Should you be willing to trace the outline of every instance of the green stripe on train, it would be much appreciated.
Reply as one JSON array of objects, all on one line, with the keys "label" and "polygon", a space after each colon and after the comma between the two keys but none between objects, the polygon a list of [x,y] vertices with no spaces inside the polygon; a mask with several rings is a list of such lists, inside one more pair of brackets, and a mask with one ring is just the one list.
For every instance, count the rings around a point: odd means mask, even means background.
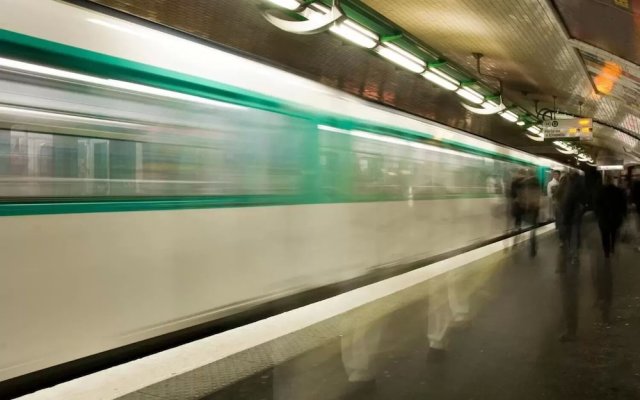
[{"label": "green stripe on train", "polygon": [[[54,201],[43,201],[28,203],[0,203],[0,216],[14,216],[83,213],[149,211],[224,208],[237,208],[242,207],[329,204],[358,203],[392,201],[400,201],[391,198],[387,199],[377,197],[354,199],[350,201],[340,201],[333,199],[306,198],[298,196],[213,196],[211,197],[185,198],[174,198],[115,200],[86,200],[81,201],[65,199]],[[412,201],[459,199],[477,199],[500,198],[500,196],[485,194],[457,194],[425,196]]]}]

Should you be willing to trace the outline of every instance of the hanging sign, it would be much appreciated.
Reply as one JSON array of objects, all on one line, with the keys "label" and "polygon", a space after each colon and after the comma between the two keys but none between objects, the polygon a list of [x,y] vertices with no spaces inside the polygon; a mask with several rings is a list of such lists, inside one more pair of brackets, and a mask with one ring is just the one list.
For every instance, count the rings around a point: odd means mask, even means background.
[{"label": "hanging sign", "polygon": [[563,138],[561,139],[573,138],[581,140],[591,140],[593,137],[593,122],[591,118],[570,118],[572,119],[549,120],[543,121],[543,134],[545,139],[556,139]]}]

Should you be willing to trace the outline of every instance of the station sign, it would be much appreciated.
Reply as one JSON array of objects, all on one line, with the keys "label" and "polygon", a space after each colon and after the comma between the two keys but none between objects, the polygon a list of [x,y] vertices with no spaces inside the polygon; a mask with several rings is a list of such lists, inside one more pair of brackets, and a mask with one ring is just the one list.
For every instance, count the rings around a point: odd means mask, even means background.
[{"label": "station sign", "polygon": [[590,140],[593,138],[593,122],[591,118],[570,118],[572,119],[548,120],[543,122],[543,134],[545,139],[567,139]]}]

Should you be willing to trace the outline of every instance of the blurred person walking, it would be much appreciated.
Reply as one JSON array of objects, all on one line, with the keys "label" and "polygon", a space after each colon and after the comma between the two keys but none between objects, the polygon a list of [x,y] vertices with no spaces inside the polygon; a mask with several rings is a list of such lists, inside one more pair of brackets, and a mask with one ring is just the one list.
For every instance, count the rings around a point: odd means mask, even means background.
[{"label": "blurred person walking", "polygon": [[535,257],[537,253],[536,228],[538,224],[540,204],[541,192],[542,192],[540,183],[533,170],[527,170],[526,176],[523,181],[522,188],[522,192],[523,200],[521,201],[523,204],[526,221],[531,224],[530,237],[530,256]]},{"label": "blurred person walking", "polygon": [[558,197],[560,217],[560,229],[561,247],[556,271],[561,274],[562,301],[563,305],[565,330],[559,339],[564,342],[576,340],[578,320],[578,285],[579,263],[579,253],[581,238],[581,222],[587,200],[586,190],[583,178],[575,171],[571,171],[560,182],[558,189]]},{"label": "blurred person walking", "polygon": [[[533,258],[537,253],[536,232],[536,228],[538,224],[539,210],[540,206],[541,188],[539,181],[536,177],[534,171],[523,168],[520,168],[511,183],[509,192],[510,206],[510,212],[513,219],[514,233],[518,234],[522,232],[522,227],[523,223],[527,223],[531,225],[530,248],[530,254]],[[517,244],[518,237],[514,235],[513,244],[514,249]]]},{"label": "blurred person walking", "polygon": [[611,256],[614,252],[619,231],[627,212],[627,202],[624,190],[620,188],[615,184],[614,179],[611,175],[605,175],[605,180],[603,185],[597,193],[595,205],[595,210],[601,235],[602,242],[602,246],[604,253],[604,263],[596,263],[596,286],[597,300],[596,304],[600,307],[602,314],[602,319],[604,323],[609,323],[609,318],[613,292],[612,281]]},{"label": "blurred person walking", "polygon": [[558,230],[558,189],[560,182],[560,171],[554,170],[552,173],[552,179],[548,182],[546,190],[547,197],[549,202],[549,217],[554,219],[556,222],[556,230]]},{"label": "blurred person walking", "polygon": [[609,259],[614,252],[619,230],[627,213],[627,204],[625,192],[615,184],[614,178],[606,174],[603,186],[600,189],[596,198],[595,210],[597,217],[601,235],[605,259]]},{"label": "blurred person walking", "polygon": [[558,206],[560,225],[560,233],[561,245],[564,249],[565,261],[571,264],[578,262],[578,252],[581,242],[581,228],[582,218],[587,202],[587,193],[583,177],[577,171],[571,171],[567,175],[562,177],[558,189]]}]

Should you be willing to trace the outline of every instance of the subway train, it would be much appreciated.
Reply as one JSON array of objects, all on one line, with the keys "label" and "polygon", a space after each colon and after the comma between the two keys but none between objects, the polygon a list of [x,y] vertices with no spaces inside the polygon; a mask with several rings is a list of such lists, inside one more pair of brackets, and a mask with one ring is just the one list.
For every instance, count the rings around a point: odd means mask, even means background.
[{"label": "subway train", "polygon": [[177,34],[56,0],[0,0],[0,238],[2,261],[0,268],[0,382],[214,320],[266,303],[391,267],[407,264],[503,235],[508,229],[504,186],[516,169],[530,168],[544,181],[551,168],[564,168],[555,162],[508,148],[433,122],[375,105],[312,81]]}]

